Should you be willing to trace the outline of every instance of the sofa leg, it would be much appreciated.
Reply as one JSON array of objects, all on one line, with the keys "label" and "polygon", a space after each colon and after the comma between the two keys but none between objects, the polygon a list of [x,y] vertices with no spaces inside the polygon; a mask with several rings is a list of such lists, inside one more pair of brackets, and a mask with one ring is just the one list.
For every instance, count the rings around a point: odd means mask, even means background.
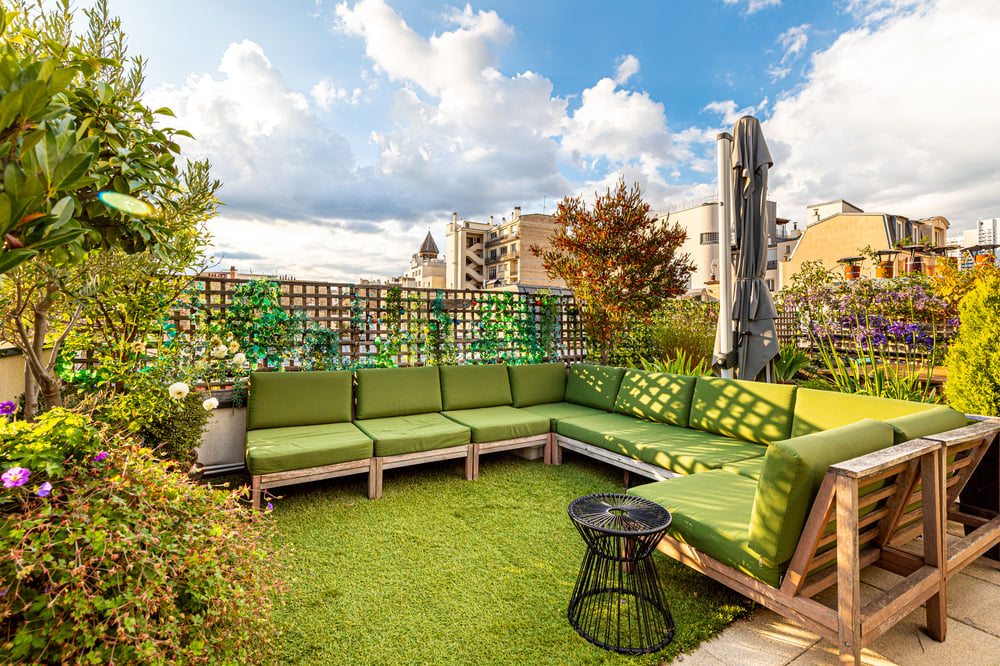
[{"label": "sofa leg", "polygon": [[257,511],[261,511],[261,478],[258,474],[251,477],[251,497],[253,510]]},{"label": "sofa leg", "polygon": [[628,490],[631,486],[630,485],[630,470],[623,470],[623,478],[624,490]]},{"label": "sofa leg", "polygon": [[552,433],[548,433],[546,441],[543,451],[543,462],[546,466],[552,464],[552,450],[554,442],[554,436]]},{"label": "sofa leg", "polygon": [[551,460],[551,464],[556,465],[562,465],[562,452],[557,438],[553,434],[552,445],[552,449],[550,454]]},{"label": "sofa leg", "polygon": [[368,499],[377,499],[382,497],[383,461],[382,457],[373,457],[370,461],[368,484]]},{"label": "sofa leg", "polygon": [[466,460],[466,480],[474,480],[478,479],[479,473],[479,443],[470,443]]}]

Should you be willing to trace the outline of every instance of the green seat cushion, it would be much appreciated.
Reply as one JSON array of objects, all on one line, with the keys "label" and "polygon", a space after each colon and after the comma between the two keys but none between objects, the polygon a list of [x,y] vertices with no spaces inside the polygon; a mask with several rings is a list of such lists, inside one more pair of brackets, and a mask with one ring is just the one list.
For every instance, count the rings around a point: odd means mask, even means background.
[{"label": "green seat cushion", "polygon": [[523,407],[541,404],[562,402],[564,398],[567,378],[566,367],[564,363],[548,363],[544,364],[512,365],[507,367],[512,397],[512,403],[514,407]]},{"label": "green seat cushion", "polygon": [[511,405],[512,399],[507,366],[502,364],[484,365],[440,366],[442,410],[459,410],[506,405]]},{"label": "green seat cushion", "polygon": [[830,429],[856,422],[864,417],[884,421],[933,409],[934,405],[922,403],[831,391],[801,388],[797,390],[792,427],[790,436],[794,437]]},{"label": "green seat cushion", "polygon": [[697,377],[689,423],[691,427],[729,437],[765,444],[786,439],[790,436],[796,386],[708,377]]},{"label": "green seat cushion", "polygon": [[530,413],[510,406],[498,406],[442,412],[446,417],[471,429],[472,441],[478,443],[490,442],[544,434],[550,432],[550,422],[548,418]]},{"label": "green seat cushion", "polygon": [[247,428],[251,430],[259,429],[347,422],[351,421],[351,373],[347,371],[319,371],[315,372],[253,372],[250,379],[247,418]]},{"label": "green seat cushion", "polygon": [[558,422],[565,419],[576,418],[583,416],[606,414],[604,411],[570,402],[555,402],[534,405],[520,408],[523,411],[536,415],[545,417],[550,419],[550,431],[556,432]]},{"label": "green seat cushion", "polygon": [[932,435],[965,426],[967,421],[962,413],[948,406],[940,405],[927,410],[906,415],[882,420],[893,428],[895,435],[895,444]]},{"label": "green seat cushion", "polygon": [[249,430],[246,435],[246,461],[251,475],[261,475],[315,467],[371,458],[373,454],[373,442],[367,435],[351,423],[335,423],[329,424],[285,427]]},{"label": "green seat cushion", "polygon": [[778,587],[784,568],[763,558],[749,547],[747,526],[753,506],[756,483],[749,478],[719,470],[690,475],[631,488],[628,493],[657,502],[669,510],[672,516],[668,535],[723,563],[774,587]]},{"label": "green seat cushion", "polygon": [[893,445],[893,430],[889,425],[870,419],[864,419],[856,423],[775,443],[768,447],[763,462],[749,526],[749,536],[751,547],[764,558],[774,562],[784,563],[792,556],[811,506],[829,466],[888,447]]},{"label": "green seat cushion", "polygon": [[435,412],[439,412],[442,408],[440,379],[437,365],[423,367],[358,369],[355,374],[357,384],[356,395],[357,400],[356,419],[367,419]]},{"label": "green seat cushion", "polygon": [[620,385],[625,372],[623,368],[578,363],[570,366],[569,374],[566,385],[565,401],[576,403],[610,412],[614,411],[614,407]]},{"label": "green seat cushion", "polygon": [[451,447],[468,444],[471,436],[470,429],[444,417],[439,413],[430,413],[360,420],[354,422],[364,433],[374,440],[374,456],[389,456]]},{"label": "green seat cushion", "polygon": [[723,465],[721,469],[725,471],[747,477],[755,481],[759,480],[763,464],[763,454],[761,456]]},{"label": "green seat cushion", "polygon": [[630,369],[625,371],[616,399],[614,410],[620,413],[682,427],[688,426],[691,403],[695,385],[695,377]]},{"label": "green seat cushion", "polygon": [[765,449],[760,445],[727,438],[700,431],[637,419],[619,414],[600,414],[558,421],[557,428],[559,434],[685,475],[715,469],[726,463],[763,455]]}]

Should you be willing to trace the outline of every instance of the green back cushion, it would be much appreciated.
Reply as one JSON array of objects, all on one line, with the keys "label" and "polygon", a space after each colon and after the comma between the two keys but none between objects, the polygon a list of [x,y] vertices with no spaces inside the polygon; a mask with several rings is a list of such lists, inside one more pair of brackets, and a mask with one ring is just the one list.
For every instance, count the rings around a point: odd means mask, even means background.
[{"label": "green back cushion", "polygon": [[630,369],[625,371],[613,409],[619,413],[687,428],[696,378],[694,377]]},{"label": "green back cushion", "polygon": [[253,372],[250,379],[247,421],[247,430],[293,426],[299,426],[347,422],[351,420],[352,379],[350,371],[318,371],[314,372]]},{"label": "green back cushion", "polygon": [[566,386],[565,401],[571,402],[607,411],[613,411],[620,385],[625,372],[622,368],[579,363],[571,365]]},{"label": "green back cushion", "polygon": [[852,424],[771,444],[765,454],[749,523],[749,546],[765,560],[780,564],[788,561],[794,552],[806,519],[827,469],[831,465],[879,450],[893,445],[893,429],[886,424],[870,419],[865,419]]},{"label": "green back cushion", "polygon": [[510,366],[507,367],[512,399],[514,407],[523,407],[541,404],[562,402],[564,398],[567,377],[565,363],[547,363]]},{"label": "green back cushion", "polygon": [[773,384],[708,377],[697,377],[694,392],[689,423],[691,427],[729,437],[765,444],[786,439],[790,436],[793,405],[796,397],[794,385]]},{"label": "green back cushion", "polygon": [[441,411],[442,407],[440,379],[437,366],[421,367],[360,369],[356,371],[357,391],[357,419],[364,419],[400,416]]},{"label": "green back cushion", "polygon": [[870,418],[883,421],[932,409],[933,405],[922,403],[822,390],[800,388],[797,392],[792,427],[791,436],[796,437],[853,423],[863,418]]},{"label": "green back cushion", "polygon": [[512,401],[510,384],[506,364],[488,365],[440,366],[441,393],[444,410],[455,410],[510,405]]},{"label": "green back cushion", "polygon": [[966,425],[966,420],[963,414],[948,406],[940,405],[927,410],[893,418],[882,420],[893,428],[895,435],[895,444],[932,435],[945,432]]}]

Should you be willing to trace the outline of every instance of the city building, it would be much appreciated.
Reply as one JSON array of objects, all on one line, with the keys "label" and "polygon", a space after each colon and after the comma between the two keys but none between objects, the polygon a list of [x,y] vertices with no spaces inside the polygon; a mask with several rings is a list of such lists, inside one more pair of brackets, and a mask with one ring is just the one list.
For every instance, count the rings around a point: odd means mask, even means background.
[{"label": "city building", "polygon": [[409,268],[402,277],[403,286],[411,286],[434,289],[444,289],[446,285],[446,261],[439,258],[439,250],[429,230],[418,252],[412,255]]},{"label": "city building", "polygon": [[921,245],[941,247],[946,245],[950,222],[942,216],[913,220],[904,216],[884,213],[866,213],[858,207],[843,200],[807,206],[807,228],[778,259],[777,270],[779,287],[791,284],[791,277],[808,261],[821,261],[826,268],[835,270],[843,259],[854,258],[860,274],[876,277],[880,273],[875,261],[860,256],[865,247],[877,251],[899,250],[897,254],[887,254],[884,261],[890,264],[892,274],[898,275],[911,265],[907,263],[916,258],[919,265],[932,265],[930,254],[918,249],[901,249]]},{"label": "city building", "polygon": [[203,271],[198,274],[197,277],[238,280],[248,280],[267,279],[277,281],[291,281],[295,279],[292,275],[272,274],[259,274],[249,270],[238,270],[235,266],[231,266],[229,270],[223,271]]},{"label": "city building", "polygon": [[541,288],[564,289],[566,284],[560,279],[549,278],[544,270],[541,258],[533,255],[529,249],[534,243],[546,248],[555,229],[554,216],[543,214],[522,215],[520,207],[514,207],[510,220],[503,218],[499,224],[495,224],[492,215],[489,223],[472,222],[467,220],[459,221],[456,212],[447,227],[445,284],[448,289],[479,289],[518,290],[524,288]]},{"label": "city building", "polygon": [[[687,236],[678,253],[688,255],[695,268],[690,275],[686,298],[716,300],[719,294],[719,280],[718,206],[717,197],[712,196],[674,206],[658,213],[657,218],[660,224],[677,224],[686,231]],[[779,283],[777,269],[778,259],[788,255],[800,233],[797,229],[787,230],[788,220],[776,217],[776,204],[768,200],[766,225],[768,237],[767,268],[765,279],[772,290],[776,289]]]}]

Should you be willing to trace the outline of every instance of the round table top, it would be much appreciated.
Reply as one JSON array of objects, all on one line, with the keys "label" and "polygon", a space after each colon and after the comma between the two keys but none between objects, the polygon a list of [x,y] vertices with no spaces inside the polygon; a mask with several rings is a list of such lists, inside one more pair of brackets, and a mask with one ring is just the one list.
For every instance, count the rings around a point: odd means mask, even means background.
[{"label": "round table top", "polygon": [[575,522],[603,533],[622,536],[642,536],[665,530],[671,523],[671,514],[666,508],[648,499],[624,494],[605,493],[584,496],[571,501],[568,510],[569,516]]}]

